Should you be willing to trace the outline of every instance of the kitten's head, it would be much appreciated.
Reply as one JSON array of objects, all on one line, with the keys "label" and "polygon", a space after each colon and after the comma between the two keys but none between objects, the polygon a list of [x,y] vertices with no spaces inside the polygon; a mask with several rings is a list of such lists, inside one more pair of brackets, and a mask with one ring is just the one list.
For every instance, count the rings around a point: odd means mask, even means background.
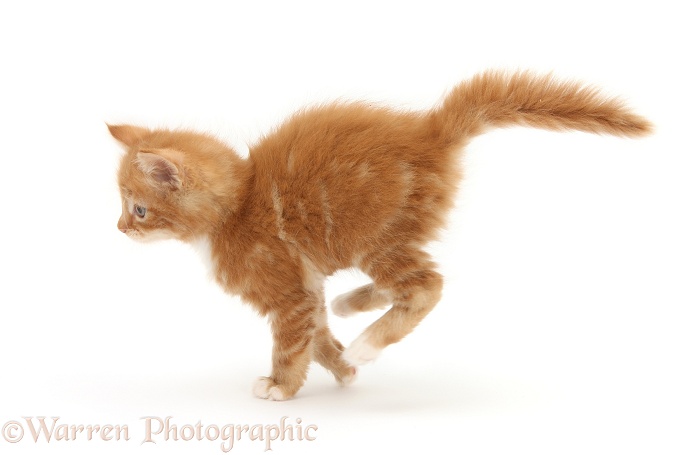
[{"label": "kitten's head", "polygon": [[172,238],[189,241],[207,233],[238,206],[240,190],[246,174],[245,162],[224,145],[211,137],[186,131],[151,130],[129,125],[109,125],[110,134],[125,146],[126,152],[121,160],[118,176],[118,180],[122,201],[122,212],[118,224],[118,229],[133,239],[144,241]]}]

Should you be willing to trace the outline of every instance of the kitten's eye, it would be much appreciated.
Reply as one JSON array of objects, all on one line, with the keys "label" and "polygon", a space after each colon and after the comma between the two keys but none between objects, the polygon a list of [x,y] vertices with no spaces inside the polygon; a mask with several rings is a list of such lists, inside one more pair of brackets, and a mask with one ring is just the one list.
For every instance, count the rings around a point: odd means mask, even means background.
[{"label": "kitten's eye", "polygon": [[138,217],[143,218],[146,214],[146,209],[147,208],[136,205],[135,206],[135,212]]}]

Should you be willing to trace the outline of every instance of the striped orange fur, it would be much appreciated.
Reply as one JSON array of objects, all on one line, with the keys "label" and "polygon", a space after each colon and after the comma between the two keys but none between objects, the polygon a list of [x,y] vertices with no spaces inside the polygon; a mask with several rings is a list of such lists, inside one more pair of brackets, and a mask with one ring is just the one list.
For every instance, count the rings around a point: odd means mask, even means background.
[{"label": "striped orange fur", "polygon": [[[207,135],[188,131],[152,130],[132,125],[109,125],[110,133],[125,146],[118,177],[124,208],[117,227],[138,241],[172,237],[198,246],[206,255],[216,281],[228,292],[239,294],[271,322],[274,341],[271,375],[257,379],[253,391],[260,397],[281,401],[294,396],[303,384],[312,359],[331,371],[339,383],[348,384],[354,379],[356,367],[376,357],[383,348],[404,338],[433,308],[441,296],[442,278],[428,254],[421,249],[436,236],[452,203],[461,174],[459,161],[462,148],[471,138],[491,128],[518,125],[554,130],[571,129],[633,137],[649,134],[651,125],[617,100],[603,96],[596,89],[526,72],[511,74],[488,71],[458,85],[437,108],[422,112],[405,112],[358,103],[334,103],[300,111],[251,147],[249,157],[243,160],[226,145]],[[340,316],[390,306],[389,310],[345,350],[328,329],[323,290],[323,279],[338,270],[355,267],[370,276],[373,283],[337,297],[331,308]]]}]

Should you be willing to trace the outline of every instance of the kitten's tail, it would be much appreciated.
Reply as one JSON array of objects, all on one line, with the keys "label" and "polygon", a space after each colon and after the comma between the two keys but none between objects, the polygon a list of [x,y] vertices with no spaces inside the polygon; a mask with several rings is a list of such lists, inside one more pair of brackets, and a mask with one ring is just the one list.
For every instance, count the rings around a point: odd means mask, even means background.
[{"label": "kitten's tail", "polygon": [[649,134],[653,126],[644,118],[632,113],[619,99],[603,96],[597,89],[575,82],[559,82],[550,75],[536,76],[528,72],[519,72],[511,75],[500,72],[490,71],[475,76],[454,88],[444,101],[441,107],[431,112],[430,117],[432,130],[452,144],[462,143],[492,127],[502,127],[520,125],[553,130],[573,129],[596,133],[603,133],[633,137]]}]

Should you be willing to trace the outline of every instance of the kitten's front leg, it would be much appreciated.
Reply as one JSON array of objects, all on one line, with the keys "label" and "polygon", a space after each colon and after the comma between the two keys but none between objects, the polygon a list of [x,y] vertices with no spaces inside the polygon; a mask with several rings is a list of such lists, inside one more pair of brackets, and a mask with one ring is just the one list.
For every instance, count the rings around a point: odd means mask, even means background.
[{"label": "kitten's front leg", "polygon": [[312,298],[305,298],[299,304],[287,309],[277,311],[270,315],[270,319],[274,343],[272,359],[272,372],[270,376],[258,378],[254,384],[253,392],[257,397],[277,401],[285,400],[294,396],[304,383],[312,356],[313,340],[316,328],[315,314],[316,304]]}]

